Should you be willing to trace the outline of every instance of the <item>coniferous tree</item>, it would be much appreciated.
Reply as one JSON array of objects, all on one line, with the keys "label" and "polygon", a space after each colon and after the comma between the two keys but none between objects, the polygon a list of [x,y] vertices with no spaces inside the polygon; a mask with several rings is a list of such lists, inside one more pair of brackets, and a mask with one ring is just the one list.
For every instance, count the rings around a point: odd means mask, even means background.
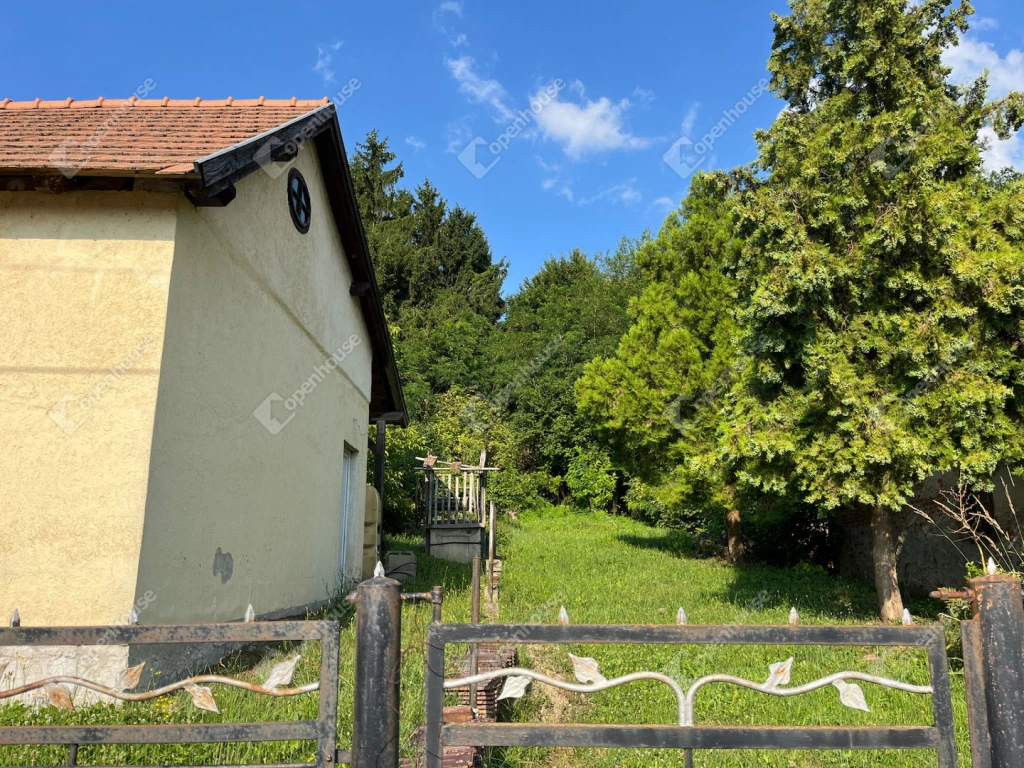
[{"label": "coniferous tree", "polygon": [[742,316],[752,373],[735,400],[725,454],[743,482],[772,494],[795,493],[824,510],[861,505],[871,513],[875,581],[883,619],[899,619],[903,606],[896,574],[896,537],[892,519],[921,480],[938,471],[957,470],[964,482],[987,486],[998,462],[1019,462],[1024,454],[1019,406],[1024,305],[1024,200],[1019,182],[1000,190],[982,174],[978,131],[988,122],[1003,135],[1021,126],[1020,94],[989,104],[984,77],[969,87],[950,86],[940,55],[966,31],[972,6],[947,0],[793,0],[791,15],[775,18],[775,40],[769,64],[773,88],[789,105],[769,130],[759,133],[758,179],[741,195],[737,211],[745,244],[734,270],[746,304]]}]

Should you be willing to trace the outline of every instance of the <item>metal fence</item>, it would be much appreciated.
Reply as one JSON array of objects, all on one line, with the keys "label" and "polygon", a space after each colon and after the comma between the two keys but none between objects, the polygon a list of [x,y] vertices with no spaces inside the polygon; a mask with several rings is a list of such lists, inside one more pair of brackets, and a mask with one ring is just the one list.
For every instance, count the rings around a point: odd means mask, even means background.
[{"label": "metal fence", "polygon": [[[945,638],[941,626],[760,626],[470,625],[441,623],[442,590],[404,595],[397,581],[381,577],[363,582],[349,599],[357,605],[353,743],[350,753],[336,750],[339,624],[331,621],[285,621],[173,626],[51,627],[0,628],[0,646],[71,646],[320,641],[320,681],[288,689],[291,676],[259,685],[207,674],[142,693],[127,693],[75,677],[55,676],[0,693],[2,699],[50,685],[80,686],[128,701],[147,700],[185,687],[201,707],[204,684],[232,685],[274,697],[319,693],[318,719],[288,722],[85,726],[78,725],[0,726],[0,745],[68,744],[70,764],[74,765],[78,745],[285,741],[316,741],[316,765],[326,768],[345,762],[357,768],[397,768],[399,761],[401,650],[401,603],[410,600],[430,601],[434,607],[433,623],[428,627],[426,649],[425,768],[442,768],[445,747],[541,746],[546,747],[682,749],[691,765],[693,750],[764,749],[829,750],[933,750],[940,768],[954,768],[957,758]],[[907,647],[920,649],[927,657],[930,685],[924,686],[854,671],[836,671],[802,685],[790,685],[790,660],[773,665],[768,679],[762,683],[729,675],[707,675],[685,689],[673,678],[657,672],[636,672],[606,681],[592,659],[572,658],[578,683],[554,679],[528,669],[507,669],[445,680],[445,654],[448,644],[509,644],[624,644]],[[973,768],[1021,768],[1024,764],[1024,600],[1019,580],[992,575],[973,580],[969,591],[936,595],[970,599],[974,618],[962,625]],[[605,725],[444,722],[443,692],[502,678],[521,693],[531,680],[586,694],[645,679],[659,681],[672,689],[678,704],[678,722],[664,725]],[[771,696],[798,696],[832,684],[847,707],[866,708],[861,684],[876,685],[914,695],[930,695],[934,724],[911,726],[820,727],[700,725],[694,721],[697,693],[711,684],[731,684]]]},{"label": "metal fence", "polygon": [[[0,698],[8,698],[44,688],[55,690],[72,686],[84,688],[124,701],[146,701],[183,689],[191,693],[198,707],[217,709],[207,685],[227,685],[270,696],[290,696],[318,692],[318,715],[316,720],[245,723],[147,724],[135,725],[40,725],[0,727],[0,745],[69,745],[69,765],[76,765],[79,745],[297,741],[305,740],[317,742],[317,765],[326,766],[349,761],[346,753],[338,753],[336,746],[338,695],[339,623],[334,621],[279,621],[185,625],[74,627],[0,627],[0,646],[61,646],[222,644],[273,643],[285,641],[319,641],[321,654],[319,682],[289,689],[290,671],[280,677],[284,685],[258,685],[216,675],[199,675],[146,692],[128,693],[79,677],[59,675],[37,680],[0,693]],[[309,763],[294,764],[308,768]]]},{"label": "metal fence", "polygon": [[[654,626],[466,625],[437,623],[428,629],[426,689],[426,767],[441,768],[444,746],[500,746],[687,749],[687,763],[692,765],[692,750],[749,749],[833,750],[838,749],[924,749],[936,751],[940,768],[954,768],[957,759],[945,639],[940,626],[873,627],[771,626],[722,627],[710,626]],[[919,647],[927,653],[931,685],[917,686],[857,672],[837,672],[801,686],[788,687],[789,669],[778,664],[765,684],[725,675],[714,675],[699,679],[685,692],[674,679],[658,673],[641,672],[606,681],[590,670],[590,682],[577,685],[545,676],[526,669],[509,669],[450,681],[444,678],[445,647],[453,643],[558,644],[607,644],[885,646]],[[679,722],[672,725],[449,724],[443,723],[443,691],[500,677],[530,679],[576,692],[591,693],[642,679],[659,680],[672,688],[678,700]],[[913,694],[931,694],[935,725],[872,727],[792,727],[702,726],[694,723],[694,703],[699,690],[710,683],[728,683],[775,696],[797,695],[835,684],[848,707],[856,704],[858,697],[857,681],[879,685]],[[576,675],[583,681],[589,677],[585,670]]]}]

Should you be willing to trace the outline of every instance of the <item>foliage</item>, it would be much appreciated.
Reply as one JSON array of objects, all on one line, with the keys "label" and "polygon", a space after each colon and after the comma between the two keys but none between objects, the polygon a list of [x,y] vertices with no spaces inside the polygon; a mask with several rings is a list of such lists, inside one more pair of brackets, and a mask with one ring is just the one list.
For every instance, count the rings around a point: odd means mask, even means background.
[{"label": "foliage", "polygon": [[612,502],[616,486],[616,478],[610,458],[602,451],[589,448],[578,448],[575,454],[570,460],[566,478],[566,482],[575,504],[593,511],[608,511]]},{"label": "foliage", "polygon": [[635,263],[637,250],[647,238],[636,241],[622,239],[615,253],[591,258],[577,249],[565,256],[548,258],[537,274],[527,280],[508,301],[508,311],[486,352],[493,365],[493,380],[485,398],[502,409],[520,444],[516,466],[520,471],[542,473],[558,486],[556,478],[564,477],[575,451],[590,446],[594,439],[588,422],[578,412],[572,386],[592,357],[609,353],[628,326],[627,306],[631,297],[639,291],[640,279]]},{"label": "foliage", "polygon": [[636,258],[645,290],[630,304],[631,325],[613,354],[588,363],[575,387],[580,409],[595,425],[600,436],[612,446],[615,462],[635,478],[626,508],[643,508],[643,516],[676,525],[698,513],[705,519],[720,518],[725,505],[731,502],[729,484],[717,458],[723,393],[734,376],[736,359],[735,282],[722,271],[727,260],[738,248],[732,221],[733,194],[730,180],[721,173],[694,177],[690,193],[676,212],[667,219],[657,237],[643,244]]},{"label": "foliage", "polygon": [[1016,182],[1000,190],[981,172],[979,130],[992,113],[983,79],[963,89],[948,85],[940,54],[966,30],[971,7],[965,2],[950,10],[950,1],[863,0],[840,6],[825,0],[795,0],[790,17],[776,17],[775,42],[769,64],[773,86],[789,105],[769,130],[757,134],[760,156],[736,207],[744,246],[733,267],[741,292],[745,350],[754,363],[734,404],[726,453],[742,482],[774,495],[794,492],[824,510],[855,504],[900,508],[918,482],[937,471],[958,468],[967,482],[988,487],[998,461],[1018,462],[1024,454],[1015,391],[1022,372],[1019,346],[1024,295],[1024,199]]}]

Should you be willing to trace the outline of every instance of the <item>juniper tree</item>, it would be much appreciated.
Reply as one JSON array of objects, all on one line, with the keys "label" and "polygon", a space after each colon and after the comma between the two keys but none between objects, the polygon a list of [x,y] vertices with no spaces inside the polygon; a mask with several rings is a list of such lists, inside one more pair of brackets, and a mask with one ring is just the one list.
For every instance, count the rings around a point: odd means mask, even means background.
[{"label": "juniper tree", "polygon": [[902,614],[891,511],[900,509],[920,481],[937,471],[956,470],[965,482],[985,487],[999,462],[1017,463],[1024,453],[1020,420],[1022,309],[1024,305],[1024,201],[1021,184],[991,185],[982,171],[978,130],[989,123],[1003,136],[1021,127],[1021,94],[987,103],[984,77],[968,87],[952,87],[940,55],[966,31],[973,9],[966,1],[953,8],[949,0],[793,0],[791,15],[775,18],[775,39],[769,63],[773,90],[789,104],[769,130],[757,134],[759,182],[739,196],[739,233],[746,244],[734,266],[745,304],[741,315],[752,372],[734,401],[725,453],[741,480],[768,493],[796,493],[823,510],[862,505],[871,511],[875,583],[883,618],[891,620]]}]

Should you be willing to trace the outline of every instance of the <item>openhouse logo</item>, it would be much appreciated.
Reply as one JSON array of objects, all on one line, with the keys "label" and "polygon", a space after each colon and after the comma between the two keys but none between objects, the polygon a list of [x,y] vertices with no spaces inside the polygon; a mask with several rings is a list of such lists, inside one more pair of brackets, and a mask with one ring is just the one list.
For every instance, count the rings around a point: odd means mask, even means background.
[{"label": "openhouse logo", "polygon": [[532,99],[528,110],[519,110],[514,120],[493,140],[489,142],[481,136],[476,136],[458,155],[459,160],[475,178],[481,179],[499,162],[502,153],[509,148],[513,139],[520,135],[535,119],[558,95],[567,86],[564,80],[557,78],[535,95]]},{"label": "openhouse logo", "polygon": [[718,140],[769,90],[770,81],[766,78],[762,78],[731,108],[724,111],[721,119],[708,131],[695,142],[685,135],[676,140],[663,156],[664,162],[685,180],[702,165]]},{"label": "openhouse logo", "polygon": [[[303,406],[307,397],[336,369],[340,367],[342,363],[362,341],[358,335],[353,334],[333,353],[321,365],[315,366],[308,378],[290,395],[286,398],[275,391],[262,401],[253,412],[254,417],[272,435],[278,435],[295,417],[298,409]],[[274,404],[280,404],[276,409]]]}]

